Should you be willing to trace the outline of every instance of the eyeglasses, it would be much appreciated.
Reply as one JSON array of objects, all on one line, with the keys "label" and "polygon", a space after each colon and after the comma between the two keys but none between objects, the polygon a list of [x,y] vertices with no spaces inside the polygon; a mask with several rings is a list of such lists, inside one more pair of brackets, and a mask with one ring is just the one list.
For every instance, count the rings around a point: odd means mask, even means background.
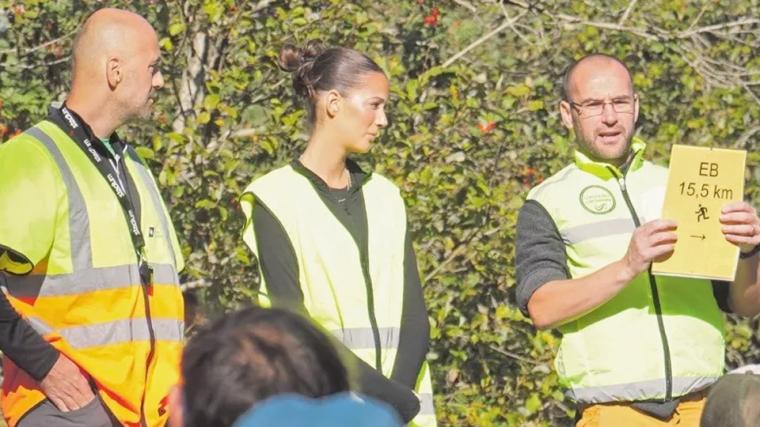
[{"label": "eyeglasses", "polygon": [[638,95],[634,95],[633,97],[624,96],[615,98],[609,101],[599,100],[592,100],[581,103],[576,103],[572,101],[568,100],[568,103],[576,109],[581,117],[591,117],[603,114],[605,105],[610,104],[614,112],[618,113],[633,114],[635,104],[638,99]]}]

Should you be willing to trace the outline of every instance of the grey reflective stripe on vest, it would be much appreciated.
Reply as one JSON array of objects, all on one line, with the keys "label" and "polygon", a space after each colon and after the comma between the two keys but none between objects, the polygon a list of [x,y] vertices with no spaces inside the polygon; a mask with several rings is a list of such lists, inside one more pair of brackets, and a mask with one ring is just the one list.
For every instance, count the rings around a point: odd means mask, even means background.
[{"label": "grey reflective stripe on vest", "polygon": [[[363,349],[375,349],[374,338],[372,328],[345,328],[336,330],[330,332],[347,347],[352,350]],[[389,327],[385,328],[379,328],[380,342],[382,349],[394,349],[398,347],[399,341],[399,328],[395,327]]]},{"label": "grey reflective stripe on vest", "polygon": [[[10,295],[17,297],[28,297],[77,295],[101,290],[135,286],[141,286],[140,277],[136,264],[93,268],[92,258],[91,229],[85,201],[71,170],[55,142],[39,128],[32,128],[26,132],[38,140],[50,153],[58,167],[67,192],[69,216],[69,233],[72,268],[72,273],[53,275],[44,275],[8,276],[6,286]],[[146,318],[134,318],[55,329],[38,317],[27,317],[27,321],[40,334],[58,334],[73,348],[79,349],[138,341],[149,341],[151,337],[149,325]],[[184,326],[180,319],[155,319],[150,320],[157,340],[182,342]],[[177,274],[173,265],[163,264],[150,264],[154,269],[154,283],[164,283],[178,285]]]},{"label": "grey reflective stripe on vest", "polygon": [[[23,276],[15,276],[8,278],[6,286],[9,294],[18,298],[29,298],[73,295],[96,291],[140,286],[139,272],[136,264],[118,266],[94,268],[76,271],[74,273],[54,275],[41,275],[31,274]],[[153,269],[153,284],[171,284],[176,285],[178,281],[174,266],[167,264],[161,264],[149,263]]]},{"label": "grey reflective stripe on vest", "polygon": [[42,320],[36,317],[27,317],[25,319],[30,326],[41,335],[47,334],[53,331],[53,328],[48,325]]},{"label": "grey reflective stripe on vest", "polygon": [[[71,245],[72,273],[16,276],[8,277],[6,286],[10,295],[21,298],[73,295],[102,290],[123,288],[140,285],[140,276],[136,264],[94,268],[92,263],[91,232],[89,219],[84,198],[69,167],[60,150],[51,137],[35,126],[28,130],[28,134],[38,140],[49,152],[55,161],[67,191],[69,217],[69,233]],[[180,284],[174,265],[151,263],[154,273],[154,284]],[[152,198],[159,197],[154,186],[146,184]],[[160,215],[163,221],[164,235],[168,239],[167,223],[164,215]],[[163,213],[159,203],[156,207],[158,213]],[[173,245],[167,244],[174,257]]]},{"label": "grey reflective stripe on vest", "polygon": [[[58,333],[74,349],[84,349],[98,346],[111,345],[141,341],[149,341],[151,337],[147,322],[145,318],[126,319],[109,322],[63,328],[55,330],[39,318],[31,317],[26,319],[29,323],[38,333],[43,334]],[[156,340],[179,342],[183,341],[183,333],[184,327],[183,322],[175,319],[155,319],[151,320]]]},{"label": "grey reflective stripe on vest", "polygon": [[128,148],[127,153],[129,156],[135,163],[144,186],[147,190],[154,206],[154,210],[159,214],[162,231],[167,247],[172,256],[173,265],[177,265],[177,256],[174,250],[174,246],[171,240],[170,230],[167,217],[163,212],[161,197],[153,180],[145,166],[135,152]]},{"label": "grey reflective stripe on vest", "polygon": [[[626,401],[645,400],[659,398],[663,397],[665,393],[665,379],[647,381],[598,387],[576,388],[568,391],[568,395],[579,403],[600,403]],[[709,386],[719,379],[716,377],[673,377],[673,393],[674,397],[690,393],[701,390]]]},{"label": "grey reflective stripe on vest", "polygon": [[564,242],[570,245],[579,243],[590,239],[615,235],[620,234],[631,233],[635,228],[632,218],[617,218],[580,225],[562,230],[560,232]]},{"label": "grey reflective stripe on vest", "polygon": [[433,397],[432,393],[419,393],[420,405],[420,411],[417,415],[426,416],[435,416],[435,411]]},{"label": "grey reflective stripe on vest", "polygon": [[550,182],[546,182],[541,186],[536,188],[535,192],[532,194],[531,198],[537,200],[541,193],[551,186],[561,182],[565,180],[570,173],[574,172],[574,168],[568,168],[563,172]]},{"label": "grey reflective stripe on vest", "polygon": [[52,139],[39,128],[33,127],[25,132],[42,143],[52,156],[58,167],[67,191],[69,226],[73,271],[92,268],[91,234],[89,220],[84,199],[71,171],[61,152]]}]

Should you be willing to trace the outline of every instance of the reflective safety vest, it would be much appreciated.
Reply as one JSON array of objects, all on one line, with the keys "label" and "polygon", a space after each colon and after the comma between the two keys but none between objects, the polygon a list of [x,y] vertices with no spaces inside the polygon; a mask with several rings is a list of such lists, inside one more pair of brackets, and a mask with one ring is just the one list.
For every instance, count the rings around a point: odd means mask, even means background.
[{"label": "reflective safety vest", "polygon": [[[30,274],[21,276],[5,275],[7,296],[15,309],[50,343],[90,376],[99,396],[116,419],[125,426],[163,426],[167,419],[167,397],[171,386],[177,383],[183,339],[183,301],[178,275],[184,262],[166,209],[151,174],[130,147],[123,159],[140,197],[142,231],[145,237],[144,256],[154,270],[150,286],[142,286],[135,252],[123,211],[109,184],[73,140],[53,123],[44,121],[7,143],[0,155],[33,155],[51,168],[51,176],[56,178],[55,188],[40,188],[39,192],[54,192],[59,201],[56,212],[44,212],[39,215],[55,215],[54,236],[46,258],[36,264]],[[37,383],[6,357],[1,408],[10,426],[14,427],[25,414],[45,399]],[[25,200],[18,200],[19,207],[25,204]]]},{"label": "reflective safety vest", "polygon": [[[258,257],[258,251],[252,221],[254,205],[261,202],[279,221],[293,246],[298,265],[299,281],[304,297],[304,305],[312,319],[332,334],[359,357],[371,366],[376,367],[379,351],[380,369],[385,376],[390,376],[396,359],[402,313],[404,277],[403,263],[406,228],[406,212],[398,188],[385,178],[373,173],[362,187],[367,214],[368,234],[368,259],[362,259],[361,253],[350,233],[323,202],[309,180],[288,165],[257,179],[249,185],[241,199],[242,206],[248,220],[243,235],[244,240]],[[431,379],[426,362],[419,373],[416,390],[421,400],[421,410],[411,425],[436,426]],[[370,280],[377,324],[373,327],[369,314],[369,300],[365,285]],[[269,305],[262,272],[261,304]]]},{"label": "reflective safety vest", "polygon": [[[724,320],[713,295],[711,281],[652,275],[644,271],[614,297],[589,313],[560,327],[563,337],[554,363],[561,381],[570,388],[569,395],[579,402],[590,403],[660,399],[667,400],[705,388],[722,375],[724,367]],[[624,257],[633,231],[639,225],[660,217],[668,170],[643,160],[644,143],[636,138],[632,145],[635,156],[626,175],[610,164],[595,162],[578,151],[574,162],[530,191],[527,199],[539,202],[552,218],[565,244],[568,268],[573,279],[584,276]]]}]

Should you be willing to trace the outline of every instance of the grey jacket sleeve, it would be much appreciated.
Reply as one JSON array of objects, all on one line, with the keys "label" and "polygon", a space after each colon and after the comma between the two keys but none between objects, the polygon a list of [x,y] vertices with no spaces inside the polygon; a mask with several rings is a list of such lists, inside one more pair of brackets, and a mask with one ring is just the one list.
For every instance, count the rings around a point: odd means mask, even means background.
[{"label": "grey jacket sleeve", "polygon": [[553,220],[541,204],[533,200],[527,200],[519,212],[516,235],[516,294],[518,306],[524,314],[528,315],[527,305],[530,299],[536,290],[550,281],[567,279],[571,277],[567,266],[565,246]]}]

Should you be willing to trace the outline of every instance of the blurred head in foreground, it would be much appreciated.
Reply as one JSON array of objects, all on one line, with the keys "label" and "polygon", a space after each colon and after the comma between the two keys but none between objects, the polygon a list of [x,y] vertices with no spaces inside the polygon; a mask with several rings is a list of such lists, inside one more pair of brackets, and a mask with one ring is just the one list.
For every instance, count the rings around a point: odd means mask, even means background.
[{"label": "blurred head in foreground", "polygon": [[305,319],[285,310],[251,307],[225,316],[198,332],[185,347],[182,364],[183,383],[181,389],[175,389],[170,400],[172,408],[171,427],[230,427],[240,415],[259,402],[275,395],[289,393],[315,398],[346,391],[349,387],[346,371],[328,338]]},{"label": "blurred head in foreground", "polygon": [[734,427],[747,427],[760,425],[760,376],[753,374],[729,374],[724,376],[712,387],[702,414],[700,426],[707,427],[729,426]]}]

